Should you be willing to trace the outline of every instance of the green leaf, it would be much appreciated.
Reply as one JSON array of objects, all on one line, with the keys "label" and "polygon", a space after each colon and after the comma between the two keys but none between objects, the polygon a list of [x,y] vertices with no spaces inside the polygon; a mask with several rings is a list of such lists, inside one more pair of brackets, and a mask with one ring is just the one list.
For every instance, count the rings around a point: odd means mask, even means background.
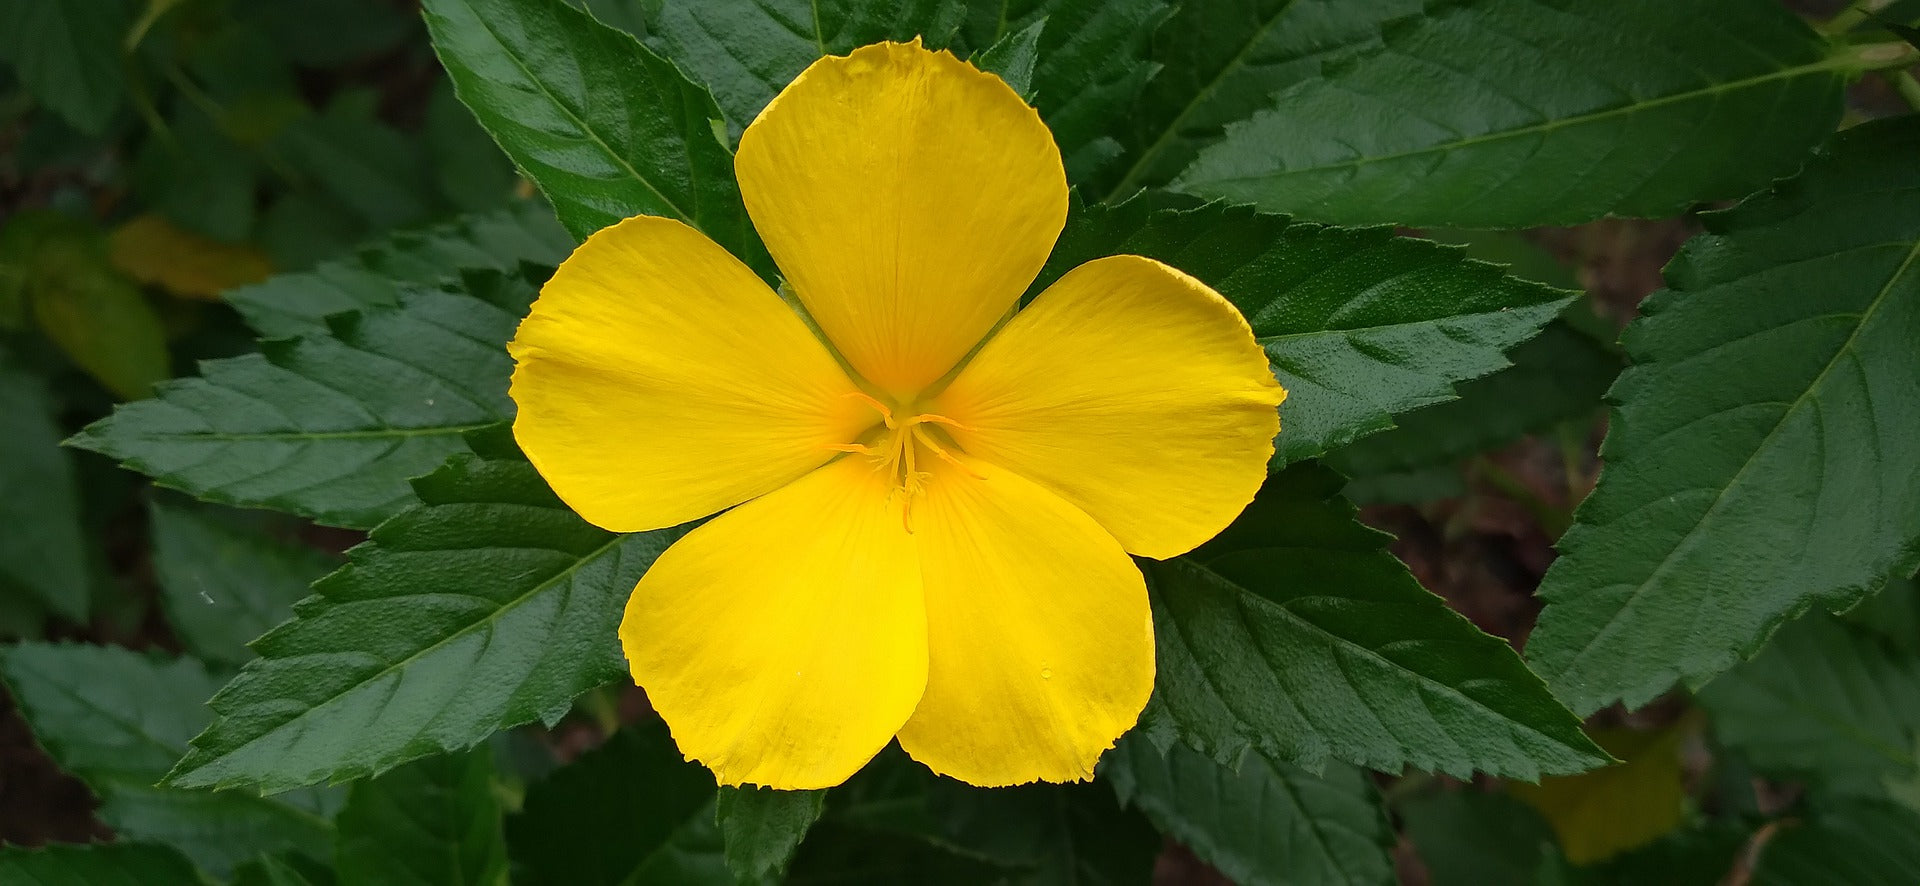
[{"label": "green leaf", "polygon": [[994,43],[975,54],[968,62],[983,70],[996,74],[1026,101],[1033,101],[1033,75],[1038,60],[1040,40],[1046,24],[1046,18],[1041,18],[1019,30],[1007,33]]},{"label": "green leaf", "polygon": [[249,153],[220,130],[220,126],[197,106],[184,104],[168,117],[166,134],[149,137],[137,155],[132,170],[132,185],[136,196],[182,226],[217,239],[238,242],[248,237],[254,227],[259,164]]},{"label": "green leaf", "polygon": [[340,886],[385,886],[403,884],[431,886],[503,886],[507,881],[506,847],[502,833],[502,809],[493,787],[494,770],[487,748],[474,751],[434,756],[407,764],[380,777],[355,783],[338,818],[337,870]]},{"label": "green leaf", "polygon": [[968,12],[964,0],[666,0],[648,21],[648,43],[710,89],[735,138],[788,83],[816,59],[826,55],[844,55],[861,46],[887,40],[904,42],[920,36],[930,49],[948,48]]},{"label": "green leaf", "polygon": [[1396,416],[1396,428],[1361,440],[1328,455],[1326,463],[1352,478],[1409,472],[1457,460],[1598,412],[1602,397],[1621,369],[1622,359],[1614,349],[1562,320],[1548,324],[1538,336],[1515,347],[1508,355],[1513,366],[1458,386],[1459,399]]},{"label": "green leaf", "polygon": [[1496,266],[1465,260],[1459,249],[1396,236],[1386,229],[1350,230],[1298,223],[1246,209],[1211,205],[1188,210],[1158,209],[1143,197],[1117,207],[1076,206],[1055,250],[1030,292],[1036,293],[1081,262],[1127,252],[1164,261],[1208,283],[1233,303],[1248,319],[1289,396],[1280,408],[1282,430],[1276,441],[1276,466],[1312,457],[1393,425],[1393,416],[1455,398],[1454,384],[1506,367],[1505,351],[1533,335],[1568,302],[1570,294],[1503,275]]},{"label": "green leaf", "polygon": [[122,0],[0,0],[0,20],[7,24],[0,32],[0,58],[10,63],[24,88],[36,99],[77,128],[95,136],[101,134],[123,102],[127,90],[120,45],[132,21],[131,8]]},{"label": "green leaf", "polygon": [[188,738],[209,720],[203,704],[218,684],[197,661],[184,658],[166,661],[112,646],[25,644],[0,651],[0,670],[40,741],[63,768],[81,777],[102,800],[97,815],[123,839],[164,843],[180,850],[202,867],[223,876],[235,865],[260,853],[290,849],[324,859],[334,836],[329,819],[335,800],[324,792],[304,792],[273,800],[238,792],[187,791],[152,786],[186,747]]},{"label": "green leaf", "polygon": [[1158,68],[1134,107],[1126,141],[1126,167],[1106,198],[1123,197],[1140,187],[1164,185],[1195,159],[1201,148],[1219,139],[1228,125],[1268,105],[1274,92],[1319,75],[1323,65],[1379,43],[1380,23],[1420,11],[1420,0],[1216,0],[1183,4],[1153,33],[1150,57]]},{"label": "green leaf", "polygon": [[1304,464],[1273,477],[1237,523],[1189,556],[1146,565],[1158,644],[1158,677],[1142,726],[1162,748],[1178,740],[1230,766],[1249,748],[1271,759],[1317,771],[1328,757],[1395,773],[1408,766],[1466,777],[1474,771],[1524,779],[1583,771],[1609,761],[1503,640],[1484,634],[1420,585],[1386,549],[1388,537],[1354,521],[1354,508],[1337,497],[1341,478],[1324,468]]},{"label": "green leaf", "polygon": [[329,525],[370,528],[413,502],[406,481],[436,468],[451,454],[466,450],[462,434],[511,418],[514,407],[506,392],[512,363],[503,346],[534,296],[532,281],[509,287],[470,287],[471,292],[416,291],[402,296],[399,305],[334,317],[330,333],[261,342],[261,352],[202,363],[202,376],[162,384],[156,399],[126,405],[79,433],[72,444],[111,456],[165,485],[214,502],[289,511]]},{"label": "green leaf", "polygon": [[510,446],[503,428],[473,442],[482,455],[455,455],[443,468],[413,483],[419,503],[374,529],[368,542],[350,550],[348,566],[316,583],[313,596],[296,607],[296,618],[253,643],[257,657],[210,703],[219,716],[167,778],[176,786],[250,785],[265,792],[377,774],[410,759],[473,746],[500,729],[537,720],[553,724],[585,690],[625,676],[615,638],[624,602],[647,565],[680,534],[674,530],[616,536],[592,527],[570,512]]},{"label": "green leaf", "polygon": [[[1008,0],[998,5],[994,26],[977,44],[985,46],[1042,21],[1046,22],[1039,41],[1039,60],[1031,81],[1035,104],[1059,145],[1070,182],[1079,183],[1109,178],[1124,149],[1119,139],[1126,131],[1127,117],[1156,68],[1146,59],[1151,33],[1173,10],[1173,5],[1163,0]],[[980,4],[990,11],[994,4]]]},{"label": "green leaf", "polygon": [[1649,883],[1724,883],[1741,862],[1752,839],[1754,827],[1746,821],[1714,819],[1698,822],[1685,829],[1674,832],[1651,844],[1622,854],[1599,864],[1579,868],[1569,880],[1580,886],[1631,886]]},{"label": "green leaf", "polygon": [[[972,788],[944,779],[933,784],[929,800],[938,825],[935,842],[953,847],[1005,869],[999,880],[1036,886],[1059,884],[1149,884],[1162,841],[1148,820],[1138,812],[1122,809],[1112,791],[1097,783],[1035,784],[989,790]],[[977,866],[950,859],[945,865],[957,875]],[[977,876],[963,882],[983,882],[989,878]]]},{"label": "green leaf", "polygon": [[[331,886],[331,879],[321,879],[317,884],[315,878],[307,876],[308,870],[281,856],[265,855],[236,869],[232,886],[324,886]],[[330,874],[330,869],[322,873]]]},{"label": "green leaf", "polygon": [[270,534],[262,521],[241,514],[156,495],[148,507],[153,539],[153,567],[169,622],[187,649],[201,659],[238,665],[254,655],[245,645],[291,617],[294,603],[307,595],[310,584],[340,564],[338,558]]},{"label": "green leaf", "polygon": [[80,507],[74,467],[68,454],[60,450],[61,433],[54,421],[54,406],[40,378],[0,363],[0,414],[7,417],[6,433],[0,434],[0,524],[8,528],[0,534],[0,593],[15,587],[23,589],[50,610],[75,623],[85,623],[88,616],[89,588],[88,552],[80,521]]},{"label": "green leaf", "polygon": [[1682,679],[1698,685],[1756,650],[1778,625],[1815,605],[1842,609],[1920,564],[1920,403],[1920,362],[1912,359],[1913,331],[1920,322],[1920,204],[1909,198],[1920,185],[1920,117],[1868,123],[1842,134],[1798,177],[1731,210],[1706,217],[1707,232],[1688,242],[1666,271],[1670,289],[1650,296],[1622,339],[1632,364],[1608,394],[1618,404],[1602,454],[1607,464],[1596,490],[1582,505],[1539,592],[1547,603],[1528,645],[1529,658],[1571,708],[1585,713],[1617,700],[1635,708]]},{"label": "green leaf", "polygon": [[1652,842],[1676,830],[1681,825],[1687,796],[1682,780],[1681,745],[1691,728],[1685,720],[1660,730],[1600,729],[1591,733],[1599,745],[1623,762],[1580,775],[1542,779],[1538,785],[1512,784],[1508,789],[1540,810],[1554,828],[1567,861],[1585,866]]},{"label": "green leaf", "polygon": [[1876,634],[1892,647],[1906,654],[1920,656],[1920,580],[1908,578],[1889,582],[1881,592],[1864,600],[1845,613],[1846,620],[1853,626]]},{"label": "green leaf", "polygon": [[477,212],[495,209],[508,201],[518,176],[511,162],[492,141],[470,112],[455,96],[450,80],[442,79],[435,86],[427,105],[423,133],[436,184],[444,201],[465,211]]},{"label": "green leaf", "polygon": [[1901,886],[1912,883],[1916,871],[1920,871],[1920,841],[1913,838],[1920,830],[1920,813],[1885,801],[1851,801],[1818,806],[1807,820],[1787,822],[1761,849],[1751,882],[1757,886]]},{"label": "green leaf", "polygon": [[1506,795],[1470,790],[1436,792],[1404,802],[1398,808],[1407,836],[1419,853],[1434,886],[1536,886],[1536,875],[1545,860],[1558,856],[1555,839],[1548,823],[1530,808]]},{"label": "green leaf", "polygon": [[517,273],[524,263],[551,266],[564,259],[573,246],[547,209],[535,203],[524,202],[490,213],[471,215],[428,228],[396,233],[345,258],[325,263],[309,272],[281,274],[259,284],[229,291],[224,296],[261,335],[275,338],[327,331],[326,317],[345,312],[399,304],[401,293],[417,286],[434,286],[460,281],[462,271],[486,269]]},{"label": "green leaf", "polygon": [[275,150],[294,171],[316,182],[320,188],[350,208],[376,229],[421,223],[437,210],[436,196],[430,189],[427,159],[418,142],[376,119],[372,107],[350,99],[336,99],[323,113],[305,116],[285,127],[274,141]]},{"label": "green leaf", "polygon": [[623,728],[602,745],[528,790],[523,810],[507,820],[507,836],[522,885],[531,886],[690,886],[735,883],[723,857],[721,832],[714,815],[714,779],[706,769],[681,757],[663,722],[656,719]]},{"label": "green leaf", "polygon": [[1161,830],[1193,850],[1197,856],[1240,884],[1395,884],[1390,850],[1396,840],[1370,780],[1361,769],[1335,764],[1320,776],[1254,752],[1244,755],[1237,770],[1177,744],[1164,754],[1136,735],[1122,741],[1102,761],[1101,776],[1111,782],[1123,803],[1140,808]]},{"label": "green leaf", "polygon": [[1877,638],[1831,617],[1814,615],[1783,628],[1759,656],[1724,673],[1701,690],[1698,697],[1712,715],[1715,734],[1722,745],[1743,755],[1757,770],[1769,775],[1810,780],[1823,792],[1885,797],[1891,784],[1920,776],[1920,655],[1894,653]]},{"label": "green leaf", "polygon": [[558,0],[427,0],[424,6],[435,49],[451,75],[458,95],[519,167],[549,198],[566,228],[578,239],[631,215],[648,214],[678,218],[697,227],[746,262],[767,273],[772,265],[751,227],[733,179],[730,153],[711,127],[721,116],[710,95],[669,62],[627,35]]},{"label": "green leaf", "polygon": [[[1425,14],[1387,27],[1384,47],[1322,78],[1303,81],[1276,96],[1268,109],[1233,127],[1178,177],[1173,188],[1337,223],[1475,227],[1520,227],[1584,222],[1608,214],[1657,217],[1674,214],[1693,202],[1737,196],[1792,170],[1840,119],[1843,87],[1860,66],[1850,52],[1835,51],[1782,5],[1744,0],[1619,0],[1602,8],[1579,0],[1429,0]],[[1712,39],[1702,37],[1702,21],[1712,21]]]},{"label": "green leaf", "polygon": [[740,881],[755,882],[783,874],[801,841],[823,812],[826,791],[781,791],[754,786],[721,788],[717,800],[717,818],[724,839],[726,863]]},{"label": "green leaf", "polygon": [[186,858],[166,847],[133,843],[79,845],[53,844],[33,849],[11,846],[0,847],[0,882],[55,886],[205,886],[205,881]]},{"label": "green leaf", "polygon": [[21,289],[41,330],[76,364],[122,400],[149,396],[154,383],[171,374],[162,324],[137,286],[110,263],[105,236],[90,224],[53,211],[37,210],[15,213],[0,233],[0,275],[16,275],[25,283]]}]

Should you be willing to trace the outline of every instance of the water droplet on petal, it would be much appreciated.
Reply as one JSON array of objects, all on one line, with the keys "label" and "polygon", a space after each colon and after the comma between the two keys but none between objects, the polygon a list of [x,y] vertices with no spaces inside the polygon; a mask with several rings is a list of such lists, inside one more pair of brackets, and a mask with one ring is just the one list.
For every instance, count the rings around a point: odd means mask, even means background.
[{"label": "water droplet on petal", "polygon": [[1050,668],[1043,668],[1041,671],[1041,676],[1043,680],[1050,680],[1053,673]]}]

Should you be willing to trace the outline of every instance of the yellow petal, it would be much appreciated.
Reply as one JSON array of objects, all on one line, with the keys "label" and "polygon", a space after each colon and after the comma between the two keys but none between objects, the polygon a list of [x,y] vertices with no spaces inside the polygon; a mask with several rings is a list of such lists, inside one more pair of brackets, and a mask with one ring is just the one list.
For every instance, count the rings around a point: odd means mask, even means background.
[{"label": "yellow petal", "polygon": [[509,348],[517,362],[510,393],[519,410],[513,429],[520,445],[558,495],[587,520],[611,531],[638,531],[677,525],[771,491],[817,468],[873,419],[871,409],[849,396],[856,388],[798,316],[746,267],[699,232],[677,221],[637,216],[595,233],[564,262],[545,287]]},{"label": "yellow petal", "polygon": [[912,514],[925,589],[930,671],[925,695],[898,737],[905,751],[937,772],[980,786],[1089,779],[1100,754],[1135,723],[1150,694],[1154,676],[1152,625],[1143,577],[1118,543],[1087,515],[1037,485],[992,465],[966,460],[976,477],[938,461]]},{"label": "yellow petal", "polygon": [[1250,502],[1265,476],[1278,426],[1277,405],[1285,396],[1244,319],[1226,300],[1196,279],[1158,262],[1137,256],[1115,256],[1089,262],[1063,276],[994,336],[929,408],[960,423],[950,431],[963,451],[1034,480],[1088,513],[1133,553],[1161,559],[1183,553],[1218,533]]},{"label": "yellow petal", "polygon": [[721,784],[758,784],[783,789],[822,789],[842,782],[885,746],[919,701],[928,674],[925,619],[914,547],[887,486],[867,459],[847,458],[719,517],[672,545],[647,572],[630,598],[619,633],[633,676],[670,727],[682,753],[711,767]]},{"label": "yellow petal", "polygon": [[841,354],[863,377],[897,397],[908,398],[952,368],[1007,311],[1036,276],[1064,224],[1068,191],[1059,151],[1038,115],[1006,83],[944,52],[929,52],[916,44],[876,43],[844,57],[820,58],[783,90],[742,136],[735,167],[749,214],[788,282]]}]

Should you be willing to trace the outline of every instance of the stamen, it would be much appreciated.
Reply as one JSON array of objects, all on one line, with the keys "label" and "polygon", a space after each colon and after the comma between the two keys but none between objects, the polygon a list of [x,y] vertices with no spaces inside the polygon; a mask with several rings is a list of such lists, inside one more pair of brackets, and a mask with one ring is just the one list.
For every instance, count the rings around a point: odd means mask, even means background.
[{"label": "stamen", "polygon": [[882,417],[886,427],[890,429],[896,428],[895,418],[891,409],[881,401],[861,391],[848,392],[845,396],[858,399],[877,411]]},{"label": "stamen", "polygon": [[928,435],[915,430],[914,432],[918,437],[934,454],[953,466],[959,469],[973,479],[983,481],[984,477],[959,461],[956,457],[942,447]]},{"label": "stamen", "polygon": [[875,451],[871,447],[863,444],[855,443],[847,444],[834,444],[826,446],[831,450],[842,452],[873,455]]},{"label": "stamen", "polygon": [[943,415],[927,413],[918,415],[911,419],[909,423],[936,423],[962,430],[973,430],[967,426],[955,420]]}]

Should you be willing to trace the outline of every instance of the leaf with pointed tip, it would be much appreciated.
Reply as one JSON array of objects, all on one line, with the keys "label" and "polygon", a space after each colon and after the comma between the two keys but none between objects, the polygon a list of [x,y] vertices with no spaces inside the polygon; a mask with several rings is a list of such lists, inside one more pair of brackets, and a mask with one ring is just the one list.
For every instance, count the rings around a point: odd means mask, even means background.
[{"label": "leaf with pointed tip", "polygon": [[755,882],[783,874],[797,848],[824,810],[824,790],[784,791],[755,786],[737,787],[722,787],[718,795],[716,815],[724,838],[727,865],[741,881]]},{"label": "leaf with pointed tip", "polygon": [[1711,714],[1715,734],[1722,745],[1743,755],[1757,770],[1770,775],[1809,780],[1824,793],[1885,796],[1891,783],[1913,780],[1920,772],[1920,656],[1894,653],[1873,635],[1831,617],[1815,614],[1783,628],[1757,657],[1724,673],[1702,689],[1698,698]]},{"label": "leaf with pointed tip", "polygon": [[715,782],[710,772],[680,755],[663,721],[655,719],[622,728],[603,744],[529,789],[522,810],[508,819],[507,838],[522,883],[538,886],[661,886],[732,886],[736,882],[723,857],[721,829],[715,819]]},{"label": "leaf with pointed tip", "polygon": [[[1840,119],[1845,84],[1862,66],[1848,50],[1835,51],[1782,4],[1740,0],[1616,0],[1601,7],[1582,0],[1429,0],[1424,13],[1388,26],[1382,47],[1321,78],[1305,80],[1274,97],[1266,110],[1229,129],[1224,139],[1203,151],[1172,185],[1179,190],[1336,223],[1501,228],[1580,223],[1606,215],[1667,217],[1698,201],[1735,197],[1793,169]],[[1702,39],[1702,21],[1712,21],[1712,39]]]},{"label": "leaf with pointed tip", "polygon": [[1337,497],[1342,479],[1318,465],[1298,465],[1272,478],[1241,517],[1218,537],[1180,559],[1146,564],[1154,612],[1159,676],[1142,727],[1163,748],[1178,740],[1229,766],[1250,748],[1274,760],[1315,770],[1329,757],[1390,772],[1409,766],[1465,777],[1475,771],[1523,779],[1584,771],[1609,760],[1503,640],[1486,635],[1423,588],[1386,549],[1387,536],[1357,523],[1352,506]]},{"label": "leaf with pointed tip", "polygon": [[269,533],[263,521],[244,514],[155,495],[148,509],[153,538],[153,568],[169,621],[187,649],[204,660],[240,665],[254,655],[245,645],[291,617],[293,604],[307,595],[310,584],[340,564],[338,558]]},{"label": "leaf with pointed tip", "polygon": [[1276,441],[1275,466],[1322,454],[1368,434],[1392,428],[1395,415],[1456,398],[1454,385],[1508,366],[1505,351],[1531,337],[1570,301],[1572,294],[1502,274],[1496,266],[1464,259],[1461,249],[1394,235],[1386,229],[1352,230],[1312,225],[1216,204],[1184,209],[1154,208],[1161,201],[1139,198],[1116,207],[1076,205],[1058,245],[1029,293],[1035,295],[1076,265],[1101,256],[1128,253],[1161,260],[1211,285],[1245,314],[1289,397],[1280,408],[1282,430]]},{"label": "leaf with pointed tip", "polygon": [[626,598],[646,567],[679,533],[673,529],[618,537],[588,525],[567,509],[516,451],[501,428],[472,441],[480,455],[462,454],[413,484],[419,503],[375,528],[367,542],[349,551],[349,565],[316,583],[315,594],[296,607],[296,618],[253,643],[259,656],[210,702],[218,717],[167,777],[176,786],[247,785],[266,792],[378,774],[410,759],[471,747],[500,729],[534,721],[555,722],[582,691],[625,676],[614,636]]},{"label": "leaf with pointed tip", "polygon": [[574,243],[543,204],[523,201],[494,212],[470,215],[430,227],[396,233],[356,251],[352,256],[326,262],[310,271],[277,275],[260,283],[228,291],[223,296],[262,337],[279,338],[328,331],[326,317],[346,312],[399,305],[402,292],[459,283],[463,270],[490,270],[518,274],[524,262],[539,266],[553,266],[568,255]]},{"label": "leaf with pointed tip", "polygon": [[1141,809],[1162,830],[1239,884],[1391,884],[1396,881],[1390,851],[1396,838],[1365,771],[1337,763],[1318,775],[1252,751],[1243,757],[1237,770],[1177,744],[1163,754],[1142,736],[1123,739],[1102,761],[1100,775],[1111,783],[1123,802]]},{"label": "leaf with pointed tip", "polygon": [[132,21],[132,5],[124,0],[6,0],[0,3],[0,20],[7,24],[0,32],[0,57],[11,65],[20,82],[34,98],[81,131],[100,136],[125,101],[127,68],[123,63],[121,47]]},{"label": "leaf with pointed tip", "polygon": [[[509,419],[515,411],[506,391],[512,364],[504,346],[535,294],[532,279],[471,277],[464,291],[418,291],[402,296],[399,305],[333,318],[330,333],[263,342],[261,353],[204,362],[201,377],[165,382],[154,399],[124,405],[75,436],[73,444],[111,456],[166,485],[214,502],[289,511],[326,524],[368,529],[413,501],[406,482],[439,466],[450,454],[466,449],[461,435]],[[511,285],[482,285],[483,279],[503,280]]]},{"label": "leaf with pointed tip", "polygon": [[165,844],[181,850],[199,865],[223,876],[236,864],[263,852],[293,850],[324,859],[334,835],[329,818],[338,801],[330,792],[309,791],[271,800],[239,791],[206,792],[152,786],[186,747],[189,737],[210,719],[203,703],[219,684],[197,661],[184,658],[167,661],[113,646],[25,644],[0,651],[0,670],[41,742],[60,765],[83,779],[101,799],[100,817],[124,839]]},{"label": "leaf with pointed tip", "polygon": [[355,782],[337,820],[339,832],[335,865],[340,886],[503,886],[507,881],[506,847],[502,834],[500,801],[494,792],[492,763],[488,748],[440,755],[408,763],[379,777]]},{"label": "leaf with pointed tip", "polygon": [[646,214],[677,218],[700,229],[733,254],[768,275],[773,267],[749,222],[732,174],[732,154],[713,128],[721,113],[706,89],[688,80],[675,65],[628,35],[559,0],[426,0],[423,6],[433,45],[455,84],[456,93],[522,171],[542,188],[565,227],[579,240],[628,216]]},{"label": "leaf with pointed tip", "polygon": [[1727,211],[1706,216],[1707,232],[1690,240],[1666,270],[1670,289],[1651,295],[1622,339],[1632,364],[1608,394],[1617,405],[1602,452],[1607,465],[1594,492],[1581,506],[1539,591],[1547,604],[1527,646],[1529,659],[1576,712],[1590,712],[1617,700],[1635,708],[1682,680],[1697,686],[1754,652],[1779,625],[1814,606],[1842,609],[1920,565],[1920,360],[1912,358],[1920,320],[1920,177],[1920,118],[1909,116],[1864,124],[1839,135],[1802,174]]},{"label": "leaf with pointed tip", "polygon": [[1137,188],[1164,185],[1195,159],[1201,148],[1219,139],[1229,125],[1267,106],[1273,93],[1319,75],[1324,65],[1378,44],[1381,23],[1420,11],[1420,0],[1213,0],[1183,4],[1153,33],[1150,57],[1158,69],[1133,109],[1127,133],[1125,166],[1106,198],[1123,197]]},{"label": "leaf with pointed tip", "polygon": [[973,55],[968,62],[983,70],[996,74],[1027,102],[1033,102],[1033,76],[1039,53],[1039,43],[1047,21],[1043,17],[1016,31],[1011,31],[1001,36],[996,42]]}]

